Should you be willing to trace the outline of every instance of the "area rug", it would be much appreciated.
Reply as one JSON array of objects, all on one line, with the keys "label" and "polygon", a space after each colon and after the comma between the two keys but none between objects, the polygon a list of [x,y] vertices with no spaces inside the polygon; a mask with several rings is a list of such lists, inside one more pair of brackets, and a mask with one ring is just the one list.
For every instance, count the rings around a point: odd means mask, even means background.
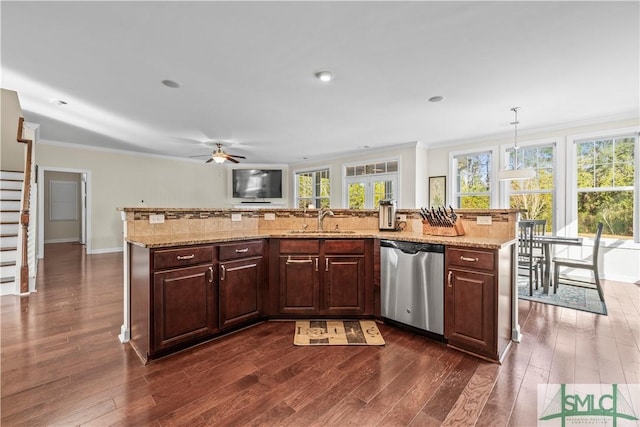
[{"label": "area rug", "polygon": [[319,321],[296,321],[295,329],[294,344],[299,346],[320,345],[385,345],[385,342],[375,322],[370,320],[331,320]]},{"label": "area rug", "polygon": [[542,286],[533,290],[533,295],[529,297],[529,285],[528,278],[524,277],[518,277],[518,296],[520,299],[544,303],[603,315],[607,315],[606,303],[600,300],[597,290],[583,287],[561,284],[554,295],[552,288],[548,295],[543,293]]}]

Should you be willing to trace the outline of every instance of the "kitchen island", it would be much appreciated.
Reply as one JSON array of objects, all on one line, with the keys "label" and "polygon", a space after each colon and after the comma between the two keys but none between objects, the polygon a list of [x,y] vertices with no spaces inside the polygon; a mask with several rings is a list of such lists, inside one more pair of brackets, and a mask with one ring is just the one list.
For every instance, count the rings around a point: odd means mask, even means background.
[{"label": "kitchen island", "polygon": [[[503,220],[490,232],[453,237],[423,235],[420,220],[408,217],[410,226],[403,232],[378,231],[368,215],[354,218],[350,211],[337,211],[339,216],[323,230],[308,230],[295,216],[292,225],[290,209],[278,228],[273,220],[253,219],[247,213],[249,227],[240,230],[232,221],[227,228],[220,220],[216,230],[203,217],[202,210],[179,210],[188,214],[181,225],[177,221],[159,232],[149,233],[146,216],[164,212],[165,218],[175,211],[146,208],[142,211],[135,209],[124,209],[125,222],[125,319],[121,341],[130,341],[144,362],[264,320],[289,318],[380,318],[380,239],[386,239],[441,244],[446,246],[445,338],[452,347],[495,361],[501,360],[514,337],[514,275],[515,211],[481,211]],[[199,223],[183,224],[193,218]],[[232,212],[215,210],[222,215]],[[136,231],[127,234],[129,226]]]}]

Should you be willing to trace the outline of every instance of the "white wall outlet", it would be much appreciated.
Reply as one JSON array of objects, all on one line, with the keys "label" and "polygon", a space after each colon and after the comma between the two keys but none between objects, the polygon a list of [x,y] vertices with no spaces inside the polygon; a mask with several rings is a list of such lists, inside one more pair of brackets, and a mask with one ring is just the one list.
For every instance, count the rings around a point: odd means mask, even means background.
[{"label": "white wall outlet", "polygon": [[265,213],[264,215],[264,219],[270,221],[274,221],[275,219],[275,213]]},{"label": "white wall outlet", "polygon": [[400,221],[405,221],[407,220],[407,216],[404,214],[401,214],[397,215],[397,220]]},{"label": "white wall outlet", "polygon": [[152,224],[161,224],[165,222],[165,218],[163,214],[151,214],[153,215],[149,215],[149,223]]},{"label": "white wall outlet", "polygon": [[242,214],[238,213],[232,213],[231,216],[231,221],[234,222],[240,222],[242,219]]},{"label": "white wall outlet", "polygon": [[492,217],[490,216],[477,216],[476,221],[477,224],[480,225],[491,225],[492,223]]}]

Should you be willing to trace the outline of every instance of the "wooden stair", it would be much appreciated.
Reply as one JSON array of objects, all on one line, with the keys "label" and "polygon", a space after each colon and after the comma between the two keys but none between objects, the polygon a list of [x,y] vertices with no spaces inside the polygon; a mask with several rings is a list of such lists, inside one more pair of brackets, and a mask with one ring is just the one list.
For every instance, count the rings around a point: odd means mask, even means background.
[{"label": "wooden stair", "polygon": [[24,173],[13,171],[0,171],[0,295],[10,294],[15,293],[17,272],[16,270],[18,251],[17,242],[20,225],[19,221],[23,180]]}]

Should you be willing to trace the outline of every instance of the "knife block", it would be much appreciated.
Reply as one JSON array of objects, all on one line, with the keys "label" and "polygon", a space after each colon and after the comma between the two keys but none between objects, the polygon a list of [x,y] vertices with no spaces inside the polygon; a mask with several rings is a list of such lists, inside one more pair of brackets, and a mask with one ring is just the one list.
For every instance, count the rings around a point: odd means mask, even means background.
[{"label": "knife block", "polygon": [[423,228],[423,235],[446,236],[461,236],[465,234],[465,231],[461,220],[457,221],[450,227],[435,226],[431,226],[428,221],[422,220]]}]

